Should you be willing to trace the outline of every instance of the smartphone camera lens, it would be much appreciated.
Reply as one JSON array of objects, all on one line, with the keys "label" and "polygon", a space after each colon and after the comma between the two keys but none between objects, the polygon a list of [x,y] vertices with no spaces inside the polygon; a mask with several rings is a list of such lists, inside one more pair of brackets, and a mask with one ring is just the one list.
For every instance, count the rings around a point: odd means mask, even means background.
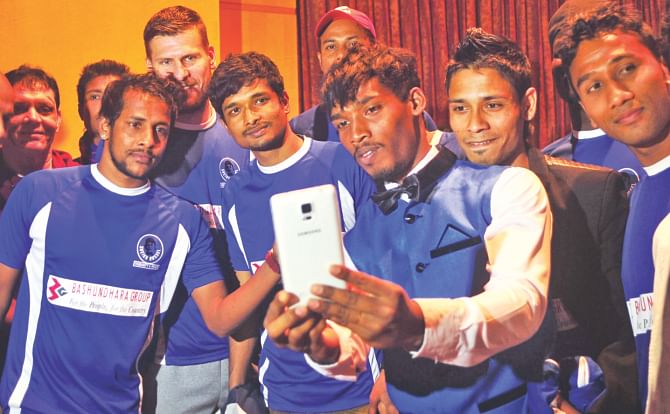
[{"label": "smartphone camera lens", "polygon": [[312,205],[309,203],[304,203],[306,204],[302,204],[301,207],[302,213],[305,214],[311,213],[312,209]]}]

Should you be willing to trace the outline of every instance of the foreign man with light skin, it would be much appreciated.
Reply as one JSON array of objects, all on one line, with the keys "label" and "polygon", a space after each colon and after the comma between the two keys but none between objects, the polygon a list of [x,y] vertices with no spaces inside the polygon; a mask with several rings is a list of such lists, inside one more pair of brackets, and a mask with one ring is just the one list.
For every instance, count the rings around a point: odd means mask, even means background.
[{"label": "foreign man with light skin", "polygon": [[[166,311],[180,277],[187,286],[211,330],[222,336],[229,333],[255,310],[247,303],[261,300],[280,277],[263,266],[250,284],[227,296],[207,225],[193,206],[152,183],[147,177],[160,161],[165,151],[177,108],[173,94],[175,89],[152,74],[125,77],[109,85],[103,98],[99,128],[107,143],[100,163],[82,167],[35,172],[24,178],[17,187],[0,219],[0,313],[4,316],[14,286],[21,277],[16,311],[0,393],[3,413],[24,411],[50,413],[56,408],[69,413],[139,412],[141,379],[137,370],[138,360],[151,336],[154,313]],[[150,257],[138,248],[148,239],[162,249]]]},{"label": "foreign man with light skin", "polygon": [[[288,123],[289,99],[279,70],[269,58],[259,53],[230,54],[216,69],[210,87],[211,100],[235,139],[243,146],[251,148],[255,156],[255,161],[235,177],[223,191],[224,221],[231,261],[240,278],[255,278],[255,267],[264,262],[277,260],[265,253],[275,244],[269,198],[275,194],[331,183],[337,189],[342,215],[342,227],[346,232],[355,224],[360,206],[364,204],[374,190],[372,181],[340,144],[332,142],[320,142],[293,132]],[[365,413],[373,379],[369,371],[351,375],[344,379],[327,377],[312,368],[302,353],[280,348],[263,334],[259,364],[262,389],[266,403],[272,413]]]},{"label": "foreign man with light skin", "polygon": [[[524,169],[512,167],[480,167],[458,159],[448,150],[431,146],[422,116],[427,99],[420,88],[414,55],[406,51],[381,47],[349,55],[329,72],[323,91],[345,147],[378,183],[379,191],[362,208],[355,227],[345,236],[345,247],[355,267],[333,266],[331,273],[356,288],[348,291],[315,284],[311,292],[321,299],[310,300],[307,307],[287,308],[298,300],[287,292],[278,292],[264,320],[269,337],[286,347],[305,352],[315,361],[325,374],[361,370],[361,354],[355,343],[341,336],[339,346],[324,338],[321,316],[348,328],[368,345],[384,350],[384,365],[390,398],[400,412],[443,412],[476,413],[489,410],[504,413],[528,413],[532,389],[519,376],[528,360],[536,344],[519,346],[536,332],[544,318],[548,301],[551,219],[546,193],[536,176]],[[534,361],[533,370],[538,372],[542,361]],[[487,253],[489,264],[476,258]]]},{"label": "foreign man with light skin", "polygon": [[[620,277],[622,244],[627,212],[626,186],[622,176],[615,171],[546,156],[529,144],[530,122],[535,116],[537,105],[537,93],[531,82],[531,66],[527,57],[508,39],[476,29],[469,29],[454,52],[445,72],[451,127],[468,160],[481,165],[511,165],[530,169],[539,177],[548,193],[554,219],[550,296],[557,327],[557,334],[550,357],[568,371],[574,358],[589,357],[603,365],[588,372],[589,364],[582,364],[576,372],[565,371],[564,377],[591,377],[591,382],[581,383],[568,394],[569,384],[562,384],[560,388],[567,391],[553,403],[558,408],[568,411],[568,400],[578,407],[580,412],[601,413],[634,413],[639,403],[635,392],[636,376],[634,344],[631,336]],[[602,367],[609,390],[605,393],[596,373]]]},{"label": "foreign man with light skin", "polygon": [[100,135],[98,129],[98,115],[104,90],[109,83],[129,73],[129,68],[124,64],[114,61],[105,59],[85,66],[82,70],[77,86],[78,108],[79,115],[84,124],[85,131],[79,141],[80,157],[75,160],[82,164],[88,164],[92,163],[98,147],[100,143]]},{"label": "foreign man with light skin", "polygon": [[654,371],[658,376],[658,351],[652,349],[654,358],[650,358],[650,337],[657,326],[663,326],[655,313],[657,303],[653,298],[655,261],[659,263],[668,252],[653,252],[653,239],[668,240],[668,226],[658,226],[670,211],[670,88],[670,72],[663,61],[658,41],[636,11],[616,5],[609,6],[574,15],[569,21],[569,30],[555,42],[555,51],[561,59],[564,71],[569,74],[570,83],[580,103],[593,122],[613,138],[627,145],[640,161],[646,173],[632,191],[629,215],[625,233],[622,264],[622,280],[632,328],[636,343],[641,395],[643,401],[652,412],[659,412],[667,407],[657,405],[660,400],[655,395],[668,391],[658,388],[657,376],[650,376],[652,380],[648,384],[648,375]]},{"label": "foreign man with light skin", "polygon": [[[230,135],[207,98],[206,92],[215,64],[215,50],[209,43],[205,24],[197,11],[181,6],[174,6],[160,10],[149,19],[144,30],[144,42],[147,68],[161,78],[170,78],[180,85],[186,97],[180,108],[163,163],[154,171],[155,181],[169,191],[197,205],[207,220],[214,235],[217,254],[224,267],[230,288],[237,284],[227,256],[221,218],[220,192],[234,174],[247,166],[250,160],[250,151],[238,145]],[[160,341],[154,360],[147,375],[144,412],[152,412],[154,404],[157,412],[175,412],[208,413],[224,407],[228,398],[228,390],[245,384],[249,362],[253,354],[256,338],[239,341],[232,339],[223,341],[207,328],[192,298],[188,297],[186,289],[180,285],[173,306],[162,320],[161,333],[165,335],[165,341]]]}]

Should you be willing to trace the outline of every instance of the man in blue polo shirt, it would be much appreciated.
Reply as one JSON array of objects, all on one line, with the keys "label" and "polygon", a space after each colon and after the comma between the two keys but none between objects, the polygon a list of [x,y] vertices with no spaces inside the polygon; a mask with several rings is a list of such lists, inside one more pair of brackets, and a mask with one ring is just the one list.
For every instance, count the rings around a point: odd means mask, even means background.
[{"label": "man in blue polo shirt", "polygon": [[[337,188],[342,212],[342,228],[349,231],[357,220],[359,208],[374,190],[371,180],[339,143],[314,141],[309,137],[296,135],[291,129],[287,119],[289,104],[282,78],[275,64],[264,55],[252,52],[227,57],[215,71],[210,86],[211,101],[236,140],[253,151],[256,160],[232,179],[223,191],[223,215],[231,260],[240,279],[255,279],[258,266],[264,263],[268,250],[273,246],[274,238],[269,202],[271,196],[278,193],[324,184],[332,184]],[[303,354],[279,348],[263,333],[259,376],[266,403],[273,412],[307,413],[356,412],[367,412],[367,403],[373,379],[368,371],[345,381],[324,376],[308,365]]]},{"label": "man in blue polo shirt", "polygon": [[652,296],[654,278],[655,258],[652,252],[652,240],[659,224],[670,212],[670,90],[670,73],[662,58],[660,46],[649,27],[635,10],[612,4],[574,15],[566,22],[568,29],[556,39],[554,48],[561,61],[563,71],[568,75],[571,88],[589,117],[611,137],[627,145],[641,163],[646,173],[633,190],[630,203],[630,211],[624,237],[622,265],[622,279],[632,328],[636,342],[642,402],[646,401],[649,347],[654,307]]}]

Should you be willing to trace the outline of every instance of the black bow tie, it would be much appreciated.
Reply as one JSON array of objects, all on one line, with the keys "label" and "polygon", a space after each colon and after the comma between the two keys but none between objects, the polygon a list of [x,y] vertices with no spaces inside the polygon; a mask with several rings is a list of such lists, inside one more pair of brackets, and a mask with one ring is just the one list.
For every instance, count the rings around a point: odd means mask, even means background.
[{"label": "black bow tie", "polygon": [[373,194],[372,197],[373,201],[377,204],[384,214],[388,214],[394,210],[397,206],[398,199],[405,193],[412,201],[418,201],[420,190],[420,184],[419,179],[415,173],[405,178],[400,185],[391,189]]},{"label": "black bow tie", "polygon": [[[456,155],[444,147],[438,147],[439,152],[424,168],[415,174],[407,176],[399,186],[388,190],[378,192],[372,195],[372,199],[384,214],[388,215],[396,209],[398,200],[404,192],[411,200],[419,202],[424,201],[432,191],[438,179],[444,175],[452,166],[456,160]],[[377,185],[379,189],[383,188],[383,184],[378,182]]]}]

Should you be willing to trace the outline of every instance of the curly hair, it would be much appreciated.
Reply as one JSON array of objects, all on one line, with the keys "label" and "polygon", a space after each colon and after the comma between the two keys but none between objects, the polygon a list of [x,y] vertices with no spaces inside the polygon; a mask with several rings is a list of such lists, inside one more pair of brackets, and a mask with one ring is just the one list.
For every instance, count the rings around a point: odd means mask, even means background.
[{"label": "curly hair", "polygon": [[390,90],[402,101],[406,101],[409,96],[409,91],[415,87],[420,87],[416,58],[410,51],[404,49],[388,47],[378,44],[367,48],[363,47],[353,48],[341,61],[333,65],[327,74],[321,90],[323,101],[327,104],[329,112],[336,105],[342,106],[354,101],[360,86],[372,79],[377,79],[382,85]]}]

